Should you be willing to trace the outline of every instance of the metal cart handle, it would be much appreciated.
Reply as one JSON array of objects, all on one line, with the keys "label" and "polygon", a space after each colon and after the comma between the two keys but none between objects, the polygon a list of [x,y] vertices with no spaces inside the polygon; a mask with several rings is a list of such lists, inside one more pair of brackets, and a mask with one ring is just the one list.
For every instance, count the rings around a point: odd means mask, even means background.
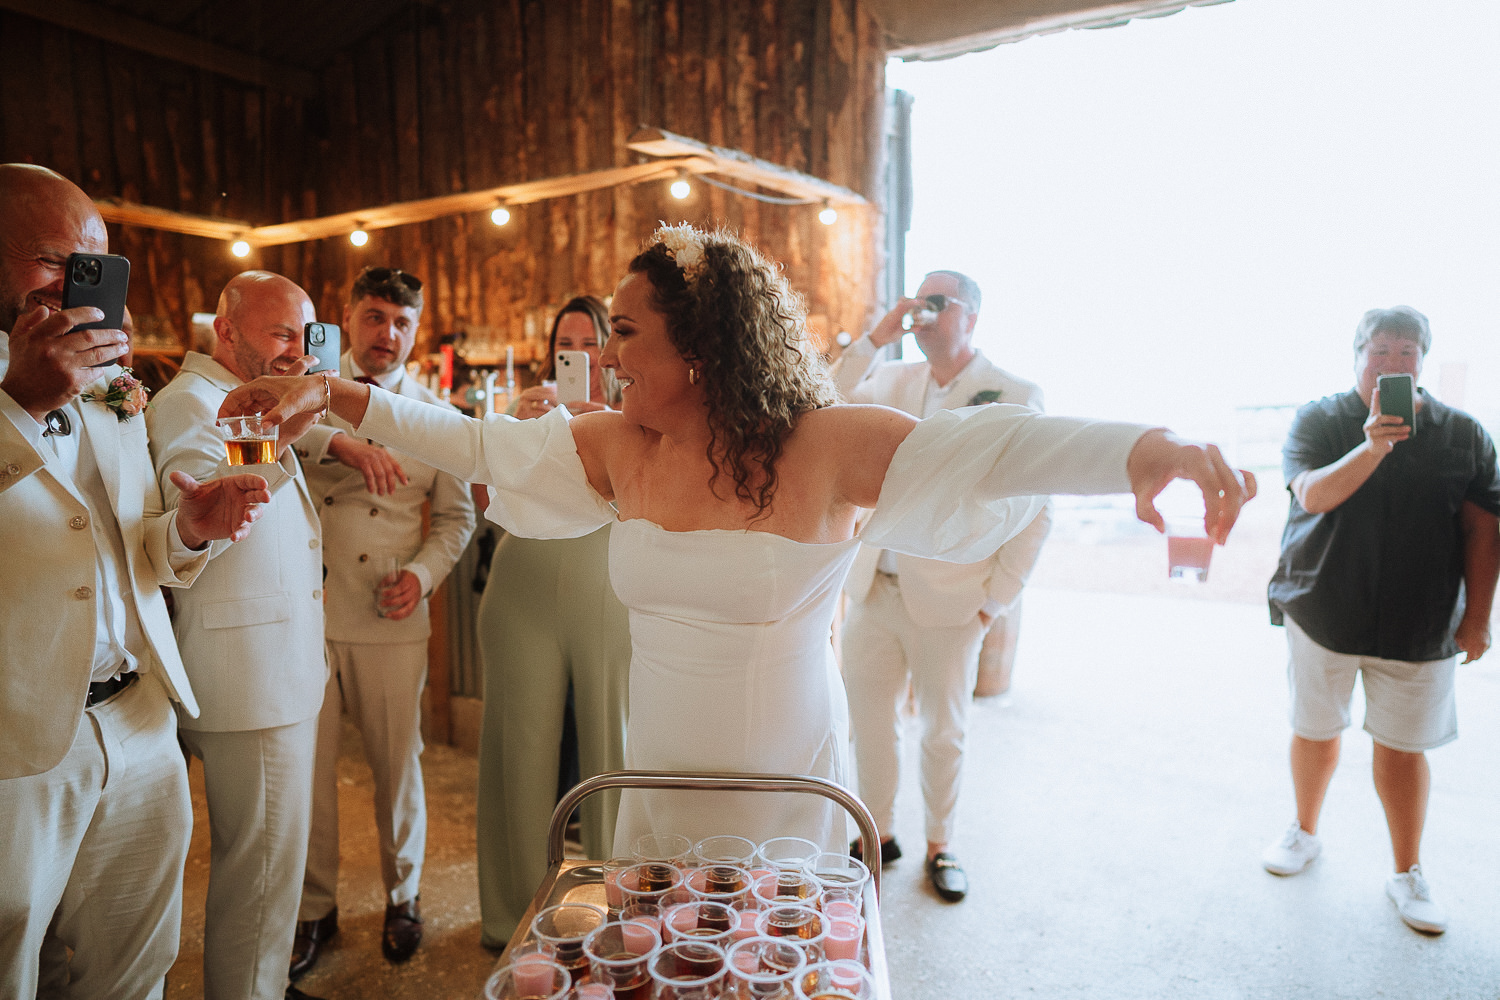
[{"label": "metal cart handle", "polygon": [[[865,845],[879,845],[879,833],[872,814],[861,800],[846,788],[830,780],[809,776],[768,773],[705,773],[654,771],[616,771],[606,772],[582,781],[564,796],[555,809],[549,827],[547,849],[547,867],[555,869],[565,857],[565,832],[568,819],[581,801],[591,795],[610,788],[662,789],[726,791],[792,792],[819,795],[834,801],[853,817]],[[877,899],[880,891],[880,864],[868,865]]]}]

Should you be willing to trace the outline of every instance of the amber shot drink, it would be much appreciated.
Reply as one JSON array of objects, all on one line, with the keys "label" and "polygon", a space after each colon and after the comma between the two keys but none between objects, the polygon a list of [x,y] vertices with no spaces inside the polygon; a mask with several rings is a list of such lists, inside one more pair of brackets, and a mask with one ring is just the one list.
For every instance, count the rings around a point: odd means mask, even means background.
[{"label": "amber shot drink", "polygon": [[222,418],[219,422],[219,427],[225,438],[226,452],[229,466],[239,466],[276,463],[277,428],[267,423],[258,415]]}]

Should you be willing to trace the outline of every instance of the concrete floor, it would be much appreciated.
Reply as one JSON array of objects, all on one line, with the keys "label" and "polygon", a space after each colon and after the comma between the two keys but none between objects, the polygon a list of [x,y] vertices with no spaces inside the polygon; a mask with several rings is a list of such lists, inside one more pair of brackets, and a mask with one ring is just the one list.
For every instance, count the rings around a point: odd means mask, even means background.
[{"label": "concrete floor", "polygon": [[[1370,742],[1357,727],[1350,731],[1324,814],[1325,855],[1304,875],[1282,880],[1260,870],[1258,854],[1291,820],[1281,631],[1268,626],[1263,604],[1213,598],[1209,588],[1164,590],[1161,596],[1122,596],[1051,587],[1044,572],[1028,595],[1015,687],[1007,705],[991,699],[976,706],[956,850],[968,869],[973,893],[962,905],[943,904],[928,890],[921,868],[922,823],[910,740],[897,833],[910,855],[888,870],[883,920],[895,998],[906,1000],[949,998],[1309,998],[1500,998],[1500,850],[1500,652],[1459,671],[1460,740],[1430,754],[1434,780],[1423,864],[1452,925],[1448,934],[1433,939],[1406,929],[1382,893],[1390,862],[1381,809],[1369,782]],[[351,733],[342,760],[345,870],[341,882],[342,932],[321,965],[299,985],[329,1000],[362,997],[476,998],[494,958],[479,947],[474,869],[473,759],[447,747],[430,747],[426,759],[432,828],[423,897],[428,937],[412,963],[393,968],[378,955],[381,914],[367,774]],[[199,794],[181,954],[167,996],[192,998],[200,993],[202,904],[207,870],[207,824]]]}]

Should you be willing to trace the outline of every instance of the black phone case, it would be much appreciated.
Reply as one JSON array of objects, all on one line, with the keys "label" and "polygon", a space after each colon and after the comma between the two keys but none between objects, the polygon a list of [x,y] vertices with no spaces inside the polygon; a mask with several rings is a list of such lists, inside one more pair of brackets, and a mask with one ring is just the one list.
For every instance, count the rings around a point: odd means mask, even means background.
[{"label": "black phone case", "polygon": [[92,305],[105,313],[103,320],[79,325],[73,329],[121,329],[128,291],[130,272],[130,261],[123,256],[104,254],[84,254],[76,253],[69,256],[65,264],[62,304],[64,309]]},{"label": "black phone case", "polygon": [[1380,409],[1382,414],[1397,415],[1415,432],[1414,411],[1414,379],[1404,375],[1380,376],[1378,380]]},{"label": "black phone case", "polygon": [[314,322],[304,325],[304,353],[318,358],[317,363],[311,368],[310,372],[330,371],[336,374],[339,370],[339,360],[341,352],[341,330],[336,324]]}]

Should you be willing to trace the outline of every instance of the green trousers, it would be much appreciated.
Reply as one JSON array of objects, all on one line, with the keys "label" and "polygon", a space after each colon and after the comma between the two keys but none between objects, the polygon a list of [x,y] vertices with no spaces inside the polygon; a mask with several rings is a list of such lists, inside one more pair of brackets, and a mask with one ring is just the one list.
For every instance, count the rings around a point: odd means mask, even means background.
[{"label": "green trousers", "polygon": [[[608,526],[580,539],[535,540],[506,535],[497,547],[477,616],[478,643],[484,672],[483,715],[479,746],[477,808],[478,872],[483,944],[494,948],[507,944],[546,872],[546,836],[557,793],[560,743],[569,682],[573,685],[581,778],[622,768],[631,652],[627,613],[616,597],[608,579]],[[581,838],[589,858],[607,859],[614,835],[619,793],[607,792],[584,801]]]}]

